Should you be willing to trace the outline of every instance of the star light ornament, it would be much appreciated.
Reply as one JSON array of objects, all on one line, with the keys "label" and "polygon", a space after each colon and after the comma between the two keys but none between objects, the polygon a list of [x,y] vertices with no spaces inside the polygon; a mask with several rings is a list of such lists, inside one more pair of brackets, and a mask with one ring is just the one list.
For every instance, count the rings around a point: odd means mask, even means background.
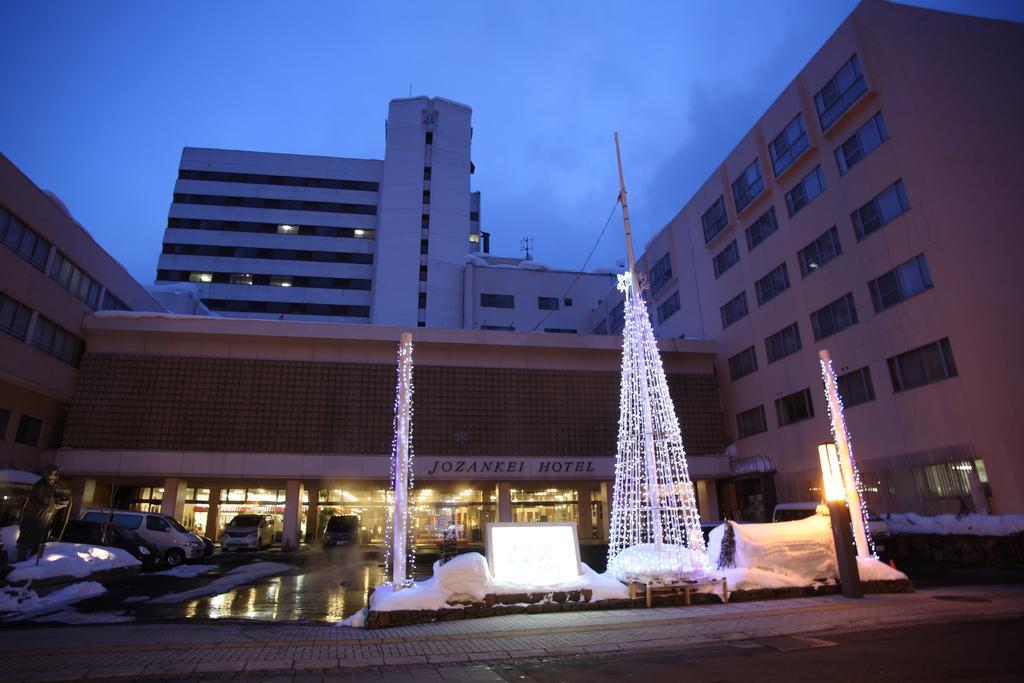
[{"label": "star light ornament", "polygon": [[825,391],[831,430],[839,462],[845,494],[845,499],[850,512],[858,558],[877,557],[867,521],[867,509],[862,503],[863,487],[859,470],[854,459],[850,436],[845,423],[843,402],[838,391],[837,379],[828,350],[819,350],[820,368]]},{"label": "star light ornament", "polygon": [[710,571],[693,485],[690,480],[681,433],[643,296],[630,272],[619,274],[617,288],[624,293],[625,299],[619,430],[611,517],[608,568],[618,580],[680,580],[699,577]]},{"label": "star light ornament", "polygon": [[415,561],[415,549],[412,520],[409,508],[409,503],[414,486],[412,436],[413,350],[411,333],[402,333],[398,354],[397,382],[394,417],[394,434],[391,458],[391,493],[393,505],[388,507],[388,519],[385,542],[385,575],[392,574],[391,585],[397,589],[413,585],[411,576]]}]

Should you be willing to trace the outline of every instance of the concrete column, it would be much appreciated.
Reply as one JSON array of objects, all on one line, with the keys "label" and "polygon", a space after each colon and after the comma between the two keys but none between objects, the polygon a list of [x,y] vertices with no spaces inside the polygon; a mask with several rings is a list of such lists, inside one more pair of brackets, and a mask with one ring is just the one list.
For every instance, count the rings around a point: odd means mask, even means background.
[{"label": "concrete column", "polygon": [[514,522],[512,509],[511,490],[511,482],[499,482],[496,486],[497,510],[497,523]]},{"label": "concrete column", "polygon": [[716,521],[720,519],[716,481],[712,479],[696,480],[696,491],[700,517],[702,521]]},{"label": "concrete column", "polygon": [[[82,511],[87,508],[92,507],[96,504],[95,500],[96,492],[96,479],[76,477],[71,484],[71,519],[78,519]],[[58,511],[62,513],[65,511]]]},{"label": "concrete column", "polygon": [[286,495],[282,541],[282,550],[287,551],[298,550],[300,537],[300,518],[302,507],[302,499],[303,487],[300,480],[286,480]]},{"label": "concrete column", "polygon": [[316,542],[319,535],[318,524],[319,490],[318,488],[309,489],[306,518],[306,542]]},{"label": "concrete column", "polygon": [[219,539],[221,531],[218,519],[221,492],[221,488],[210,488],[210,495],[207,516],[206,536],[216,543]]},{"label": "concrete column", "polygon": [[593,540],[593,530],[591,496],[591,487],[588,485],[582,485],[577,487],[577,523],[579,542],[589,542]]},{"label": "concrete column", "polygon": [[601,510],[600,531],[603,535],[602,540],[606,543],[610,541],[610,530],[611,508],[613,482],[602,482],[600,486],[601,498]]},{"label": "concrete column", "polygon": [[187,480],[169,477],[164,479],[163,488],[164,489],[161,507],[161,514],[170,515],[180,522],[183,516],[186,497]]}]

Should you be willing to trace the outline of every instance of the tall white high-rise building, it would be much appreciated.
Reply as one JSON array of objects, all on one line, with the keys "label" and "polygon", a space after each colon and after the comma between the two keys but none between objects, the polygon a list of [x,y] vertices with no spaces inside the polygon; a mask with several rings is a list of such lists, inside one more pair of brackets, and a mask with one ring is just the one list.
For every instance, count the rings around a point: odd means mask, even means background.
[{"label": "tall white high-rise building", "polygon": [[463,271],[466,254],[480,251],[479,194],[470,192],[471,108],[442,98],[417,97],[390,102],[384,160],[372,160],[211,149],[186,148],[183,152],[157,272],[157,284],[192,282],[209,309],[223,316],[450,327],[463,327]]}]

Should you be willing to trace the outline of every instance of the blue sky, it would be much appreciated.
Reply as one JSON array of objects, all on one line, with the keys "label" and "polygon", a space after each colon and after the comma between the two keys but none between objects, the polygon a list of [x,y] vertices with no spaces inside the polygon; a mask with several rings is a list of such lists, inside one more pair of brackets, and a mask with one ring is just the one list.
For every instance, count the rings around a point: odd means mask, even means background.
[{"label": "blue sky", "polygon": [[[516,256],[521,236],[533,236],[535,259],[558,268],[579,269],[614,204],[617,188],[612,132],[620,131],[637,250],[669,220],[855,6],[854,0],[814,0],[643,2],[256,2],[25,2],[6,0],[0,7],[0,150],[40,186],[55,193],[102,245],[144,284],[152,283],[182,146],[199,146],[382,159],[387,101],[413,93],[451,98],[474,107],[473,188],[482,192],[482,226],[492,233],[492,252]],[[1024,21],[1023,0],[923,0],[912,4]],[[625,256],[618,214],[589,266],[610,265]]]}]

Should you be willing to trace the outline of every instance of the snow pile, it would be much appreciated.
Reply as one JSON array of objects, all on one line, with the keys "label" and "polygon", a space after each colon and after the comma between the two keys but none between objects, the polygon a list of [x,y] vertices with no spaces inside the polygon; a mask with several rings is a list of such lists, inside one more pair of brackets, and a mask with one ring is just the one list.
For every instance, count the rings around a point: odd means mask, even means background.
[{"label": "snow pile", "polygon": [[482,600],[487,592],[494,592],[487,590],[488,585],[492,583],[492,579],[486,558],[478,553],[466,553],[453,558],[443,565],[435,563],[433,569],[433,580],[438,590],[449,596],[453,600]]},{"label": "snow pile", "polygon": [[982,536],[1006,536],[1024,532],[1024,515],[985,515],[972,513],[959,517],[949,514],[934,516],[924,516],[913,513],[900,513],[889,515],[886,520],[889,533],[901,534],[973,535]]},{"label": "snow pile", "polygon": [[21,484],[29,486],[33,485],[40,479],[40,475],[28,471],[13,469],[2,469],[0,472],[0,483],[8,483]]},{"label": "snow pile", "polygon": [[6,562],[10,563],[15,561],[17,557],[16,542],[19,535],[19,528],[16,524],[0,528],[0,544],[7,556]]},{"label": "snow pile", "polygon": [[146,574],[146,576],[154,576],[182,578],[193,578],[218,568],[218,565],[212,564],[186,565],[183,564],[168,570]]},{"label": "snow pile", "polygon": [[[610,563],[609,574],[624,580],[634,578],[644,581],[649,579],[664,580],[676,579],[691,573],[700,574],[704,572],[701,558],[687,547],[674,544],[662,544],[660,549],[650,543],[633,545],[621,551]],[[692,567],[697,571],[686,571]]]},{"label": "snow pile", "polygon": [[[730,590],[752,590],[768,588],[800,587],[824,583],[834,583],[838,573],[829,516],[815,515],[805,519],[789,522],[758,524],[733,524],[735,535],[735,567],[718,570],[712,574],[728,579]],[[905,574],[873,558],[858,559],[859,574],[862,581],[892,580],[906,580]],[[722,524],[710,532],[708,550],[713,567],[717,566],[726,525]],[[718,592],[713,588],[702,588],[709,592]]]},{"label": "snow pile", "polygon": [[[737,568],[756,568],[776,573],[789,574],[810,580],[833,577],[837,572],[834,546],[829,518],[822,515],[814,515],[798,521],[760,524],[733,524],[735,535],[735,559]],[[708,546],[708,552],[713,567],[717,566],[721,551],[722,540],[726,526],[723,524],[710,532]]]},{"label": "snow pile", "polygon": [[[592,601],[628,598],[628,588],[607,574],[598,574],[585,564],[581,564],[583,572],[576,580],[546,585],[524,584],[493,581],[486,560],[480,553],[466,553],[457,556],[442,566],[435,562],[433,578],[416,582],[412,586],[396,590],[390,585],[377,586],[370,599],[370,609],[374,611],[419,610],[435,610],[453,607],[448,601],[482,601],[487,594],[550,593],[588,589],[592,591]],[[366,618],[357,613],[344,621],[343,625],[355,626]]]},{"label": "snow pile", "polygon": [[72,584],[50,594],[40,597],[36,592],[22,587],[6,586],[0,590],[0,614],[4,614],[4,620],[18,621],[38,615],[62,610],[68,605],[103,594],[106,589],[97,582],[81,582]]},{"label": "snow pile", "polygon": [[13,570],[5,577],[9,582],[65,577],[84,578],[95,572],[134,567],[141,567],[141,563],[126,551],[122,549],[61,542],[46,543],[43,555],[37,564],[35,557],[13,565]]},{"label": "snow pile", "polygon": [[466,253],[464,259],[465,263],[468,264],[479,267],[488,267],[488,262],[474,253]]},{"label": "snow pile", "polygon": [[239,586],[251,585],[263,578],[276,574],[284,573],[292,569],[292,565],[283,563],[257,562],[237,567],[225,575],[203,586],[187,591],[166,594],[149,601],[153,604],[176,604],[196,598],[221,594]]}]

